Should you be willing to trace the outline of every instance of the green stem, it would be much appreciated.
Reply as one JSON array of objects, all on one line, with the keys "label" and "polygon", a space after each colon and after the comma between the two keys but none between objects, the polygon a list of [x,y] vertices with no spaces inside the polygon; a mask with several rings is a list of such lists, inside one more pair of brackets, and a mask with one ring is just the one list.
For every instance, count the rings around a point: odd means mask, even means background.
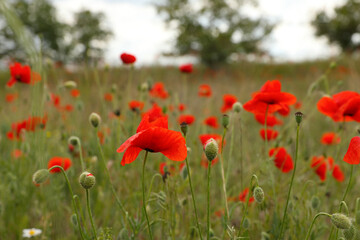
[{"label": "green stem", "polygon": [[[192,183],[191,178],[190,168],[189,166],[188,159],[187,156],[185,160],[186,162],[186,167],[189,179],[189,183],[191,192],[192,198],[195,214],[196,222],[198,230],[199,235],[201,240],[203,239],[202,236],[200,227],[198,217],[196,205],[196,203],[193,191]],[[186,135],[185,137],[185,142],[186,140]]]},{"label": "green stem", "polygon": [[315,217],[314,217],[309,229],[306,236],[305,240],[308,240],[310,236],[312,228],[314,224],[316,219],[320,216],[322,215],[326,216],[331,217],[331,215],[327,213],[323,212],[321,212],[317,214],[316,213]]},{"label": "green stem", "polygon": [[145,166],[147,158],[148,152],[147,150],[144,157],[142,172],[142,192],[143,204],[143,208],[147,222],[148,228],[149,233],[150,237],[151,240],[153,239],[150,224],[149,219],[147,213],[146,207],[145,194],[145,177],[144,179],[145,171]]},{"label": "green stem", "polygon": [[288,192],[287,200],[286,203],[284,212],[283,219],[281,223],[281,228],[280,232],[279,239],[281,239],[285,223],[285,221],[288,205],[291,192],[292,187],[295,174],[296,170],[298,154],[298,150],[299,134],[300,124],[297,124],[297,128],[296,143],[295,161],[294,168],[291,179],[290,186]]},{"label": "green stem", "polygon": [[72,197],[72,202],[75,213],[77,218],[78,226],[81,237],[81,239],[85,239],[81,226],[79,218],[79,216],[76,205],[75,201],[73,197],[74,196],[72,188],[70,184],[70,182],[65,171],[62,167],[57,165],[58,166],[54,166],[47,170],[50,172],[53,169],[58,168],[60,169],[67,183],[70,193]]},{"label": "green stem", "polygon": [[207,187],[207,240],[210,240],[210,181],[211,165],[211,161],[208,162],[208,166]]},{"label": "green stem", "polygon": [[92,228],[94,236],[95,236],[95,239],[97,239],[97,235],[95,226],[94,224],[91,210],[90,205],[89,191],[90,190],[86,189],[86,193],[87,205],[88,212],[91,223]]},{"label": "green stem", "polygon": [[79,145],[79,151],[80,159],[82,170],[83,171],[85,171],[85,165],[83,160],[82,147],[81,142],[79,138],[77,138]]},{"label": "green stem", "polygon": [[226,226],[228,218],[229,213],[227,199],[226,184],[224,172],[224,167],[223,150],[223,144],[227,130],[227,128],[224,128],[223,135],[222,134],[221,149],[220,154],[221,170],[222,184],[224,196],[225,208],[225,226]]}]

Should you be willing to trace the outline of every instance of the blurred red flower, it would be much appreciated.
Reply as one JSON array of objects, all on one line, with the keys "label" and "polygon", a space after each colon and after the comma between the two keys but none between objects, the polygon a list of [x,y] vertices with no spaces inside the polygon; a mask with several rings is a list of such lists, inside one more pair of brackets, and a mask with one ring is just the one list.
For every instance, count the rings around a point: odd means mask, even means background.
[{"label": "blurred red flower", "polygon": [[131,101],[128,104],[130,109],[133,111],[139,110],[140,111],[142,110],[144,106],[144,102],[135,100]]},{"label": "blurred red flower", "polygon": [[114,101],[113,100],[113,95],[110,93],[105,93],[104,96],[104,100],[108,102]]},{"label": "blurred red flower", "polygon": [[334,165],[334,166],[333,170],[332,175],[337,181],[341,182],[345,180],[344,174],[343,173],[338,165]]},{"label": "blurred red flower", "polygon": [[167,116],[157,118],[150,122],[150,114],[145,114],[137,129],[137,133],[125,141],[117,150],[117,152],[125,152],[122,159],[121,164],[122,165],[128,164],[134,161],[137,157],[141,150],[145,150],[151,152],[160,152],[164,155],[171,160],[176,161],[182,161],[186,159],[187,153],[187,149],[186,145],[185,140],[181,133],[176,131],[168,130],[167,125],[168,127]]},{"label": "blurred red flower", "polygon": [[29,66],[27,65],[22,66],[20,63],[16,62],[14,64],[9,67],[10,71],[11,77],[7,84],[8,87],[12,87],[16,82],[18,82],[26,84],[30,84],[31,82],[31,70]]},{"label": "blurred red flower", "polygon": [[221,112],[225,113],[226,112],[229,110],[231,110],[233,105],[237,100],[237,98],[233,95],[229,94],[225,94],[223,97],[223,105],[221,109]]},{"label": "blurred red flower", "polygon": [[79,97],[80,95],[80,91],[77,89],[72,89],[70,92],[71,96],[75,98]]},{"label": "blurred red flower", "polygon": [[121,61],[122,59],[123,64],[132,64],[136,61],[136,57],[133,55],[125,53],[122,53],[120,56]]},{"label": "blurred red flower", "polygon": [[38,126],[43,129],[44,128],[45,128],[47,120],[47,119],[46,115],[45,117],[29,117],[28,119],[15,123],[12,124],[11,129],[7,134],[8,139],[13,140],[15,139],[18,140],[20,139],[22,131],[35,131]]},{"label": "blurred red flower", "polygon": [[211,116],[209,117],[204,120],[204,124],[215,129],[219,128],[218,120],[217,120],[216,116]]},{"label": "blurred red flower", "polygon": [[317,106],[318,110],[323,114],[332,118],[334,122],[349,121],[356,121],[360,122],[360,95],[356,92],[348,91],[344,91],[333,95],[331,98],[327,96],[323,97],[318,101]]},{"label": "blurred red flower", "polygon": [[6,102],[10,103],[14,101],[18,98],[18,94],[16,93],[11,94],[13,93],[11,93],[7,93],[9,94],[6,94],[5,98]]},{"label": "blurred red flower", "polygon": [[198,95],[201,97],[210,97],[212,95],[212,91],[210,86],[206,84],[203,84],[199,86]]},{"label": "blurred red flower", "polygon": [[336,133],[332,132],[326,132],[328,133],[324,133],[321,138],[321,143],[325,145],[332,145],[340,143],[340,138]]},{"label": "blurred red flower", "polygon": [[186,108],[185,104],[181,103],[178,105],[178,108],[180,112],[181,112],[185,110]]},{"label": "blurred red flower", "polygon": [[[239,201],[247,203],[245,202],[247,202],[247,198],[249,197],[247,197],[249,193],[249,188],[245,188],[243,192],[241,193],[240,194],[238,198],[239,198]],[[255,200],[253,196],[249,198],[249,203],[255,202],[253,201]]]},{"label": "blurred red flower", "polygon": [[269,154],[270,157],[274,156],[274,162],[276,167],[280,169],[283,173],[287,173],[291,171],[294,167],[293,165],[293,161],[290,155],[289,155],[284,147],[276,147],[278,148],[274,148],[270,149]]},{"label": "blurred red flower", "polygon": [[192,73],[193,71],[193,65],[191,64],[183,64],[185,65],[181,65],[179,68],[179,70],[183,73]]},{"label": "blurred red flower", "polygon": [[[273,140],[277,138],[278,134],[279,133],[275,130],[269,129],[267,129],[267,136],[266,136],[268,141],[271,140]],[[265,129],[261,129],[260,132],[260,134],[263,140],[265,140]]]},{"label": "blurred red flower", "polygon": [[261,87],[260,91],[252,94],[252,99],[243,105],[245,110],[251,112],[255,114],[265,114],[268,108],[268,114],[275,112],[280,110],[280,114],[288,114],[286,106],[290,105],[295,104],[296,100],[295,96],[289,93],[285,92],[281,92],[281,82],[278,80],[274,80],[272,81],[268,81]]},{"label": "blurred red flower", "polygon": [[[275,117],[274,115],[268,114],[267,117],[267,126],[268,126],[272,127],[276,125],[280,125],[284,123],[283,122]],[[265,125],[265,114],[254,114],[255,118],[260,124]]]},{"label": "blurred red flower", "polygon": [[150,91],[149,92],[150,96],[157,98],[165,99],[168,98],[168,93],[165,89],[164,84],[161,82],[156,82],[152,87]]},{"label": "blurred red flower", "polygon": [[344,175],[339,166],[338,165],[334,165],[334,159],[331,157],[318,156],[314,156],[311,161],[311,168],[315,169],[315,172],[319,177],[321,181],[325,181],[326,177],[327,171],[332,171],[332,174],[335,180],[342,182],[344,179]]},{"label": "blurred red flower", "polygon": [[343,159],[343,161],[344,161],[350,164],[359,164],[360,162],[360,137],[358,136],[356,136],[351,139],[351,140],[347,151]]},{"label": "blurred red flower", "polygon": [[[56,157],[51,158],[48,163],[48,169],[55,166],[60,166],[66,171],[72,164],[71,160],[69,158],[61,157],[56,156]],[[50,171],[52,173],[58,173],[62,171],[58,168],[55,168]]]},{"label": "blurred red flower", "polygon": [[180,124],[183,123],[187,123],[185,124],[190,125],[195,121],[195,117],[192,115],[180,115],[178,119],[178,123]]}]

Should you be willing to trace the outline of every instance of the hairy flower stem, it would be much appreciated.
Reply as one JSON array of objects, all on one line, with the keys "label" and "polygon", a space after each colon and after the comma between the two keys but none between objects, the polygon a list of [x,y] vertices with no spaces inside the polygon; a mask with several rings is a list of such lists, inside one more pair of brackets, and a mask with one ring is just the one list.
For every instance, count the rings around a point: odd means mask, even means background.
[{"label": "hairy flower stem", "polygon": [[117,195],[116,191],[111,180],[110,174],[108,169],[106,165],[104,154],[101,145],[100,140],[97,135],[97,128],[93,128],[95,129],[95,136],[97,139],[97,143],[101,157],[103,165],[104,168],[109,182],[111,187],[112,193],[120,209],[125,216],[127,220],[130,224],[130,226],[134,235],[136,234],[135,227],[133,221],[129,218],[128,213],[125,209]]},{"label": "hairy flower stem", "polygon": [[209,161],[208,165],[207,188],[207,240],[210,240],[210,181],[211,165],[212,165],[210,161]]},{"label": "hairy flower stem", "polygon": [[82,230],[80,222],[79,216],[76,205],[75,201],[73,196],[74,196],[72,188],[70,184],[70,182],[65,171],[62,167],[57,165],[58,166],[54,166],[49,169],[48,168],[49,172],[53,169],[57,168],[60,169],[66,181],[71,195],[73,207],[74,209],[78,224],[79,231],[81,236],[81,239],[86,239]]},{"label": "hairy flower stem", "polygon": [[[199,235],[201,240],[203,239],[202,236],[200,227],[198,217],[196,205],[196,203],[193,191],[192,183],[191,178],[190,168],[189,166],[188,159],[187,156],[185,160],[186,162],[186,167],[189,179],[189,183],[191,192],[192,198],[195,214],[196,222],[198,230]],[[185,142],[186,140],[186,135],[185,137]]]},{"label": "hairy flower stem", "polygon": [[223,144],[227,130],[227,128],[224,128],[223,134],[222,136],[220,156],[221,168],[221,173],[223,189],[224,196],[225,208],[225,227],[227,224],[229,213],[228,205],[227,200],[226,184],[224,172],[224,166],[223,149]]},{"label": "hairy flower stem", "polygon": [[144,213],[147,221],[148,229],[150,237],[151,240],[153,239],[150,224],[149,219],[147,213],[146,207],[145,192],[145,176],[144,178],[145,172],[145,168],[148,152],[147,150],[144,157],[142,172],[142,189],[143,207]]},{"label": "hairy flower stem", "polygon": [[320,216],[322,215],[326,216],[331,217],[331,215],[327,213],[323,212],[321,212],[317,214],[316,213],[315,217],[314,217],[309,229],[306,236],[305,240],[308,240],[310,236],[312,228],[314,224],[316,219]]},{"label": "hairy flower stem", "polygon": [[283,218],[281,223],[281,227],[280,234],[278,239],[280,240],[282,236],[283,230],[285,225],[285,221],[288,205],[291,192],[292,187],[295,174],[296,170],[298,154],[298,150],[299,134],[300,125],[298,122],[297,127],[296,143],[295,160],[294,167],[292,175],[291,180],[287,197],[287,199],[284,212]]},{"label": "hairy flower stem", "polygon": [[90,206],[90,202],[89,191],[90,190],[86,189],[86,193],[87,205],[88,212],[92,228],[95,239],[97,239],[97,235],[95,226],[93,220],[92,214]]}]

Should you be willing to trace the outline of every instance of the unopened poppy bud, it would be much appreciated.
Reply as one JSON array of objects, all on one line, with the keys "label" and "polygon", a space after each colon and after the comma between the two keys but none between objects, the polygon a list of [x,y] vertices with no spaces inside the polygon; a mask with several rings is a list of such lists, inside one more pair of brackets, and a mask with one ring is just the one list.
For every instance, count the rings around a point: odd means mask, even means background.
[{"label": "unopened poppy bud", "polygon": [[180,124],[181,130],[184,136],[186,136],[188,129],[188,124],[185,122],[183,122]]},{"label": "unopened poppy bud", "polygon": [[311,206],[314,210],[318,209],[318,208],[320,205],[320,200],[317,196],[313,196],[311,200]]},{"label": "unopened poppy bud", "polygon": [[255,186],[254,193],[254,197],[257,203],[262,203],[264,200],[264,192],[262,188],[258,186],[256,188]]},{"label": "unopened poppy bud", "polygon": [[216,158],[216,157],[218,153],[219,148],[217,142],[212,138],[208,140],[205,145],[205,154],[208,160],[211,161]]},{"label": "unopened poppy bud", "polygon": [[296,112],[295,115],[295,119],[298,125],[302,122],[303,117],[303,113],[301,112]]},{"label": "unopened poppy bud", "polygon": [[343,230],[343,233],[345,240],[352,240],[356,239],[355,236],[356,234],[357,236],[357,232],[355,226],[352,224],[349,229],[347,229]]},{"label": "unopened poppy bud", "polygon": [[349,218],[343,214],[339,213],[335,213],[331,215],[331,221],[336,228],[341,229],[349,229],[351,226],[351,222]]},{"label": "unopened poppy bud", "polygon": [[241,103],[239,102],[235,102],[232,107],[233,111],[239,113],[241,112],[242,108],[243,108]]},{"label": "unopened poppy bud", "polygon": [[96,181],[96,180],[93,174],[92,174],[88,172],[84,172],[80,175],[79,180],[79,182],[81,186],[85,189],[89,189],[93,187],[95,185]]},{"label": "unopened poppy bud", "polygon": [[243,227],[246,229],[248,229],[250,226],[250,220],[247,218],[245,218],[243,223]]},{"label": "unopened poppy bud", "polygon": [[229,116],[225,114],[224,114],[222,118],[222,124],[224,128],[227,128],[229,124]]},{"label": "unopened poppy bud", "polygon": [[75,136],[71,136],[68,140],[68,143],[74,146],[77,146],[79,142],[79,138]]},{"label": "unopened poppy bud", "polygon": [[101,117],[96,113],[91,113],[89,117],[89,121],[93,127],[97,128],[100,125],[101,121]]},{"label": "unopened poppy bud", "polygon": [[148,82],[145,82],[140,85],[140,90],[144,92],[148,91],[149,90],[149,86]]},{"label": "unopened poppy bud", "polygon": [[48,179],[50,174],[48,170],[46,169],[41,169],[37,171],[33,174],[33,175],[32,179],[34,184],[40,184],[44,182]]},{"label": "unopened poppy bud", "polygon": [[64,87],[68,89],[72,89],[77,87],[77,86],[76,82],[72,81],[67,81],[64,83]]},{"label": "unopened poppy bud", "polygon": [[71,215],[71,219],[70,217],[71,222],[75,228],[76,227],[78,226],[77,218],[76,214]]}]

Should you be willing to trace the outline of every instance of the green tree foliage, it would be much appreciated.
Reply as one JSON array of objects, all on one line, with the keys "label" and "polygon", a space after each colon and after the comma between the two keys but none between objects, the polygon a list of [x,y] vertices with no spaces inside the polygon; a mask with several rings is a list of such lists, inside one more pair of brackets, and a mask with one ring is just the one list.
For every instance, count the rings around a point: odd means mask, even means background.
[{"label": "green tree foliage", "polygon": [[263,19],[254,19],[245,15],[241,10],[245,3],[255,3],[254,1],[230,0],[206,0],[200,1],[178,0],[165,0],[160,4],[155,4],[158,12],[164,14],[166,23],[177,25],[177,34],[175,46],[176,50],[176,54],[184,55],[185,54],[195,54],[200,57],[201,62],[211,67],[215,67],[219,64],[226,63],[231,55],[235,53],[242,54],[255,53],[261,50],[259,46],[260,42],[272,31],[273,26]]},{"label": "green tree foliage", "polygon": [[332,17],[323,11],[317,13],[316,18],[312,21],[312,25],[316,28],[316,36],[325,36],[330,43],[340,46],[343,51],[350,52],[354,51],[360,47],[360,41],[355,41],[354,35],[360,36],[360,0],[348,0],[345,4],[334,9],[334,14]]}]

